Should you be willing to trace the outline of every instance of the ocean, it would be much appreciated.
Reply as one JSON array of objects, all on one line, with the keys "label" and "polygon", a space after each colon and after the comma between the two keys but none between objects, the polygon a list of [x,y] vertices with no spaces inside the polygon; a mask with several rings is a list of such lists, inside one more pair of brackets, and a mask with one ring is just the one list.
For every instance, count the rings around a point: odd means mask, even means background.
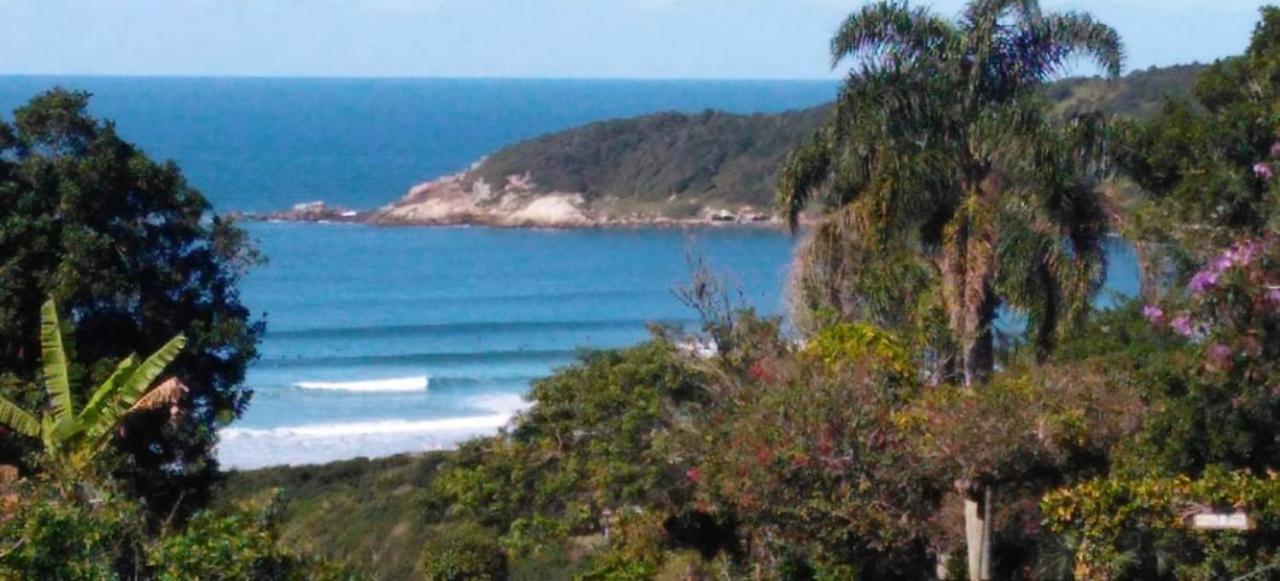
[{"label": "ocean", "polygon": [[[757,229],[511,230],[480,228],[379,228],[350,225],[250,223],[245,226],[269,261],[241,284],[243,301],[269,326],[246,382],[256,393],[245,416],[222,430],[218,455],[225,468],[308,463],[449,447],[463,439],[494,432],[522,407],[529,382],[571,362],[581,349],[621,347],[645,339],[648,323],[695,324],[696,313],[675,299],[672,289],[690,278],[689,256],[701,256],[741,292],[741,302],[769,315],[782,313],[782,287],[794,240],[780,232]],[[411,185],[458,171],[504,144],[592,121],[672,110],[693,112],[712,108],[740,113],[775,112],[817,105],[834,97],[835,84],[824,82],[247,79],[52,77],[0,77],[0,111],[10,111],[37,92],[56,85],[93,92],[92,112],[115,121],[121,134],[158,158],[173,158],[219,211],[281,209],[302,201],[320,200],[356,208],[376,207],[402,195]],[[1109,288],[1129,294],[1137,287],[1132,256],[1117,245]]]},{"label": "ocean", "polygon": [[818,105],[835,98],[837,84],[826,81],[672,81],[208,78],[51,77],[0,77],[0,111],[5,115],[37,93],[58,86],[92,92],[91,111],[116,122],[122,136],[142,146],[152,157],[177,160],[190,180],[221,210],[266,211],[286,208],[298,202],[319,200],[361,209],[380,206],[403,195],[412,185],[459,171],[506,144],[594,121],[668,111],[695,113],[709,108],[738,113],[778,112]]}]

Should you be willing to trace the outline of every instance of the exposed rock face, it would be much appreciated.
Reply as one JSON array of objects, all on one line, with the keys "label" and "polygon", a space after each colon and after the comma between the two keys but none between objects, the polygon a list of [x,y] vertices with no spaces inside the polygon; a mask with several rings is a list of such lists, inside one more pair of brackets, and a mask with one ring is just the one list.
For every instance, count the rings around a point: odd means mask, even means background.
[{"label": "exposed rock face", "polygon": [[512,176],[503,188],[496,190],[482,180],[469,180],[467,174],[456,174],[416,186],[402,199],[371,213],[366,221],[375,224],[453,225],[466,224],[519,227],[578,227],[591,225],[596,220],[590,213],[584,197],[579,194],[532,194],[528,176]]},{"label": "exposed rock face", "polygon": [[448,176],[416,186],[402,199],[369,213],[360,221],[380,225],[453,225],[466,224],[507,227],[577,228],[582,227],[665,225],[762,224],[776,223],[771,215],[748,206],[733,208],[694,207],[691,215],[677,218],[664,214],[661,206],[655,206],[652,211],[624,210],[625,203],[615,198],[593,199],[580,192],[540,192],[531,174],[508,176],[504,185],[496,189],[473,171]]}]

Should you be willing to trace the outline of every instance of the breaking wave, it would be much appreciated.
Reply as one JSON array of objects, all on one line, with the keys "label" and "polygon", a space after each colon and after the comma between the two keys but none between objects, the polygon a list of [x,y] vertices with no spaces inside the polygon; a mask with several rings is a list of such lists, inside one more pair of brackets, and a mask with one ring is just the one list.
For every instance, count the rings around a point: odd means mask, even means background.
[{"label": "breaking wave", "polygon": [[316,464],[357,457],[378,457],[402,453],[449,449],[473,438],[493,435],[519,412],[530,405],[517,393],[492,393],[479,395],[467,400],[469,405],[479,411],[480,415],[420,420],[382,420],[313,424],[272,428],[246,428],[232,427],[221,430],[217,454],[224,467],[234,469],[252,469],[275,465]]},{"label": "breaking wave", "polygon": [[377,393],[395,393],[418,392],[427,391],[430,379],[426,376],[409,377],[372,380],[337,382],[303,381],[297,382],[292,385],[301,389],[352,392]]}]

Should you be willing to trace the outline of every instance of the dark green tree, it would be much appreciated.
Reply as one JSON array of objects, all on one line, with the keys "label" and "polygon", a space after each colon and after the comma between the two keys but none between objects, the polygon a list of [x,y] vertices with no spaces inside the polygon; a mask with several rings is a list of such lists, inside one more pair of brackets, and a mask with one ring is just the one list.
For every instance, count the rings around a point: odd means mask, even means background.
[{"label": "dark green tree", "polygon": [[1149,299],[1170,276],[1186,275],[1211,252],[1244,236],[1255,236],[1280,226],[1280,192],[1276,177],[1280,162],[1280,106],[1280,8],[1265,7],[1246,54],[1217,62],[1202,72],[1189,99],[1168,100],[1159,116],[1133,126],[1122,148],[1121,165],[1143,191],[1129,219],[1132,231],[1127,233],[1151,258],[1144,267],[1149,273],[1144,293]]},{"label": "dark green tree", "polygon": [[[84,363],[70,368],[75,400],[84,405],[87,387],[101,383],[132,351],[153,352],[179,332],[188,336],[188,346],[170,369],[190,390],[181,421],[171,422],[167,412],[133,417],[117,443],[126,460],[118,470],[156,510],[166,510],[181,497],[186,505],[196,504],[217,468],[212,453],[216,427],[239,416],[251,395],[241,384],[263,329],[241,302],[235,286],[245,271],[259,260],[241,229],[213,214],[209,202],[189,185],[174,162],[157,163],[119,136],[114,125],[89,115],[89,93],[53,89],[15,111],[12,124],[0,123],[0,367],[5,374],[0,386],[5,397],[30,410],[47,404],[40,386],[39,306],[51,296],[66,310],[65,329],[75,340],[66,346],[70,360]],[[12,462],[18,447],[7,437],[6,452]]]},{"label": "dark green tree", "polygon": [[[1088,56],[1114,77],[1122,68],[1122,47],[1116,31],[1083,13],[1042,13],[1036,0],[973,0],[956,22],[897,1],[881,1],[853,13],[832,40],[833,63],[856,59],[829,124],[791,156],[779,182],[779,202],[793,223],[814,198],[822,201],[832,215],[812,240],[841,248],[821,252],[853,254],[851,262],[865,266],[842,271],[854,292],[872,295],[854,304],[887,305],[890,310],[920,304],[910,296],[931,288],[896,284],[877,257],[916,254],[933,272],[930,282],[957,348],[951,358],[965,387],[985,384],[993,369],[993,322],[1002,303],[1026,312],[1031,336],[1043,357],[1063,330],[1082,320],[1105,274],[1104,236],[1109,224],[1098,189],[1107,130],[1098,120],[1081,119],[1060,128],[1050,122],[1042,94],[1047,81],[1064,70],[1073,55]],[[979,507],[987,487],[971,482],[966,488],[971,578],[983,577],[990,558],[990,526]]]}]

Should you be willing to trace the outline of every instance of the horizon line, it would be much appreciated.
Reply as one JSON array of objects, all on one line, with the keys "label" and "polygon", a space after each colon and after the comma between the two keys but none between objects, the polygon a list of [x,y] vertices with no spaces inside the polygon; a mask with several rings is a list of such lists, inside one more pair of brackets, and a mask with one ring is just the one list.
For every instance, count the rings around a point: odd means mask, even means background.
[{"label": "horizon line", "polygon": [[169,73],[151,74],[117,73],[48,73],[0,72],[0,78],[90,78],[115,79],[234,80],[376,80],[399,81],[618,81],[645,82],[762,82],[801,83],[842,82],[844,76],[820,77],[631,77],[585,76],[447,76],[379,75],[322,75],[300,74],[281,75],[263,74],[173,74]]}]

